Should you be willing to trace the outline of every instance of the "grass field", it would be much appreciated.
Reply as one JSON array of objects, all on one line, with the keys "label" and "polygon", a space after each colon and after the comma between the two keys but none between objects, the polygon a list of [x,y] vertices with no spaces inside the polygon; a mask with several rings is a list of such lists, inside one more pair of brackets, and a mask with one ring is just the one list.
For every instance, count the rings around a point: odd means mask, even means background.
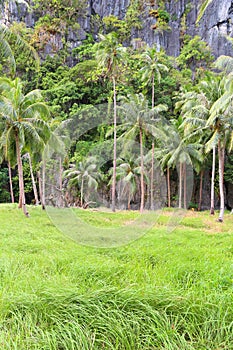
[{"label": "grass field", "polygon": [[[218,223],[207,213],[188,212],[176,229],[169,233],[167,229],[167,223],[171,214],[168,210],[159,217],[156,225],[144,235],[129,244],[114,248],[99,248],[82,246],[57,230],[46,214],[38,208],[29,208],[30,218],[26,219],[14,205],[0,205],[0,295],[0,350],[32,350],[37,349],[50,350],[88,350],[92,349],[143,350],[161,349],[172,350],[212,350],[233,349],[233,215],[226,214],[224,224]],[[137,215],[131,212],[107,213],[78,210],[76,215],[98,227],[117,227],[125,225]]]}]

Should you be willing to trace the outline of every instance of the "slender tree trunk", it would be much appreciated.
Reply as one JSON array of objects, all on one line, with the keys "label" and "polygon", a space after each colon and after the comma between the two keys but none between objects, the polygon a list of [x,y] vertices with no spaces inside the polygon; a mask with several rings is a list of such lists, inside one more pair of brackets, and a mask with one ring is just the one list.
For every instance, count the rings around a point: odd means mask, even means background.
[{"label": "slender tree trunk", "polygon": [[11,165],[9,159],[8,161],[8,170],[9,178],[10,190],[11,198],[11,202],[14,203],[14,196],[13,189],[12,178]]},{"label": "slender tree trunk", "polygon": [[60,205],[62,208],[64,204],[63,201],[63,194],[62,177],[63,171],[62,160],[60,156],[59,158],[59,185],[60,201]]},{"label": "slender tree trunk", "polygon": [[187,209],[187,178],[186,163],[184,163],[183,166],[183,180],[184,192],[183,190],[184,194],[184,209]]},{"label": "slender tree trunk", "polygon": [[141,193],[140,213],[142,213],[144,208],[144,196],[145,198],[144,189],[144,167],[143,150],[143,144],[142,133],[142,129],[140,126],[140,149],[141,167],[141,175],[140,179]]},{"label": "slender tree trunk", "polygon": [[154,107],[155,93],[155,78],[153,73],[152,78],[152,110]]},{"label": "slender tree trunk", "polygon": [[34,195],[35,201],[35,205],[39,205],[38,193],[36,184],[35,179],[33,172],[32,162],[31,161],[31,157],[29,153],[26,155],[28,156],[29,164],[30,172],[32,183]]},{"label": "slender tree trunk", "polygon": [[29,217],[29,215],[27,211],[25,197],[24,185],[23,172],[23,168],[20,150],[20,148],[19,137],[17,133],[15,136],[16,146],[16,150],[18,167],[19,185],[19,193],[20,191],[19,200],[19,208],[22,208],[25,215],[25,216]]},{"label": "slender tree trunk", "polygon": [[220,139],[218,142],[218,146],[219,164],[219,182],[220,200],[220,211],[218,220],[219,222],[223,222],[224,212],[225,201],[224,198],[224,164],[225,148],[223,144],[222,146]]},{"label": "slender tree trunk", "polygon": [[200,173],[200,183],[199,198],[198,211],[199,211],[201,210],[202,200],[203,180],[204,171],[202,170]]},{"label": "slender tree trunk", "polygon": [[151,210],[154,210],[154,190],[153,192],[154,188],[154,141],[152,144],[152,152],[151,169],[151,187],[150,185],[151,189],[150,189],[151,191]]},{"label": "slender tree trunk", "polygon": [[41,170],[36,174],[38,174],[39,186],[40,199],[42,208],[42,210],[45,210],[45,173],[46,163],[44,159],[42,162]]},{"label": "slender tree trunk", "polygon": [[179,209],[183,208],[182,207],[182,174],[183,170],[182,163],[180,163],[179,168]]},{"label": "slender tree trunk", "polygon": [[131,195],[130,190],[129,188],[128,199],[128,204],[127,205],[129,211],[131,208],[130,203],[131,199]]},{"label": "slender tree trunk", "polygon": [[214,215],[215,211],[214,213],[214,189],[215,175],[215,171],[216,155],[216,148],[214,145],[213,150],[212,166],[212,170],[211,187],[211,205],[210,214],[213,215]]},{"label": "slender tree trunk", "polygon": [[[152,143],[152,152],[151,169],[151,210],[154,210],[154,196],[153,192],[154,178],[154,140]],[[152,76],[152,109],[154,108],[155,90],[155,82],[154,73]]]},{"label": "slender tree trunk", "polygon": [[114,136],[113,155],[113,172],[112,191],[112,211],[115,212],[116,206],[116,163],[117,151],[116,147],[117,139],[116,129],[117,123],[117,113],[116,94],[116,84],[115,77],[112,78],[113,82],[113,86],[114,100]]},{"label": "slender tree trunk", "polygon": [[84,184],[84,180],[82,177],[81,184],[81,207],[83,207],[83,192]]},{"label": "slender tree trunk", "polygon": [[42,196],[43,198],[42,189],[42,182],[41,173],[40,169],[37,173],[38,182],[39,186],[39,194],[41,205],[42,203]]},{"label": "slender tree trunk", "polygon": [[168,204],[169,209],[171,206],[171,196],[170,181],[170,170],[168,166],[167,169],[167,188]]}]

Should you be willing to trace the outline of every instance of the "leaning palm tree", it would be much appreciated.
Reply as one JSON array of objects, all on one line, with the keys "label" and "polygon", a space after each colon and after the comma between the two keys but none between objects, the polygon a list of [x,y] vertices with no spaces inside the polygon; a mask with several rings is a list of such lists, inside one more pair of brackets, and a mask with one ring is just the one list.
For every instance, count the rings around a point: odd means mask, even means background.
[{"label": "leaning palm tree", "polygon": [[0,144],[2,144],[9,150],[14,147],[17,159],[19,182],[19,208],[22,208],[25,215],[28,216],[26,206],[24,186],[22,160],[21,158],[23,150],[25,153],[29,152],[32,154],[43,148],[49,137],[50,133],[48,125],[42,118],[48,118],[49,112],[47,105],[43,101],[41,94],[39,90],[34,90],[25,95],[23,93],[22,88],[22,84],[18,78],[11,80],[7,78],[0,78],[0,129],[1,133]]},{"label": "leaning palm tree", "polygon": [[116,82],[119,75],[119,71],[124,61],[124,57],[126,52],[126,48],[119,43],[117,33],[113,32],[106,35],[99,34],[100,42],[95,44],[96,52],[96,59],[99,67],[109,76],[112,81],[113,87],[113,94],[114,132],[113,158],[113,170],[112,193],[112,210],[115,211],[116,201],[116,166],[117,150],[116,146],[117,136],[116,130],[117,122],[117,99]]}]

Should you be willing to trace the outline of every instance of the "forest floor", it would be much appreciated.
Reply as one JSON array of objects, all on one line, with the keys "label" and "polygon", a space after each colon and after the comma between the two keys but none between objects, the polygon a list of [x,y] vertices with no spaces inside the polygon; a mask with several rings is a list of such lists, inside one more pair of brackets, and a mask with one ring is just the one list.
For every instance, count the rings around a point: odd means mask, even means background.
[{"label": "forest floor", "polygon": [[[112,213],[96,210],[72,210],[81,221],[76,226],[87,223],[87,235],[94,234],[108,227],[111,236],[115,232],[123,232],[129,226],[134,228],[129,233],[129,240],[117,240],[115,247],[110,246],[101,247],[98,240],[91,242],[82,240],[69,234],[70,229],[60,231],[55,225],[50,213],[35,207],[29,207],[30,218],[25,218],[15,205],[0,204],[0,349],[32,350],[37,349],[50,350],[88,350],[92,349],[147,350],[151,349],[178,350],[233,349],[233,215],[226,213],[224,223],[216,222],[217,214],[212,218],[208,212],[188,211],[179,215],[170,210],[160,212],[152,226],[149,215],[138,223],[139,213],[129,211]],[[143,234],[133,236],[131,232],[144,226]]]}]

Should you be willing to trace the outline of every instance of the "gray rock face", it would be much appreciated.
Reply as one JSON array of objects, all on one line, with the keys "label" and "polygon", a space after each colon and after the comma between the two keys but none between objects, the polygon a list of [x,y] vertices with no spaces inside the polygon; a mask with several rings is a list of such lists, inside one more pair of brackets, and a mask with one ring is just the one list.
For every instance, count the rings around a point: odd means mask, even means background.
[{"label": "gray rock face", "polygon": [[[181,48],[183,35],[188,34],[192,36],[198,35],[210,45],[215,56],[223,54],[228,55],[233,55],[232,43],[226,37],[233,37],[233,0],[215,0],[210,4],[198,25],[196,25],[196,21],[200,0],[167,0],[165,3],[166,9],[170,16],[169,26],[170,30],[160,31],[152,29],[156,24],[156,18],[149,16],[150,9],[156,9],[156,1],[147,1],[143,12],[141,15],[143,26],[142,30],[132,30],[132,39],[140,38],[151,46],[164,47],[169,55],[178,56]],[[87,12],[86,16],[79,19],[80,30],[75,32],[69,31],[68,41],[71,48],[77,46],[86,36],[86,34],[95,31],[91,22],[91,15],[98,15],[101,19],[105,16],[113,15],[123,19],[131,0],[87,0]],[[1,2],[0,6],[1,16],[0,21],[7,24],[13,21],[24,21],[28,27],[33,27],[36,21],[35,14],[29,10],[24,4],[18,4],[15,0]],[[47,47],[46,53],[49,51]]]}]

